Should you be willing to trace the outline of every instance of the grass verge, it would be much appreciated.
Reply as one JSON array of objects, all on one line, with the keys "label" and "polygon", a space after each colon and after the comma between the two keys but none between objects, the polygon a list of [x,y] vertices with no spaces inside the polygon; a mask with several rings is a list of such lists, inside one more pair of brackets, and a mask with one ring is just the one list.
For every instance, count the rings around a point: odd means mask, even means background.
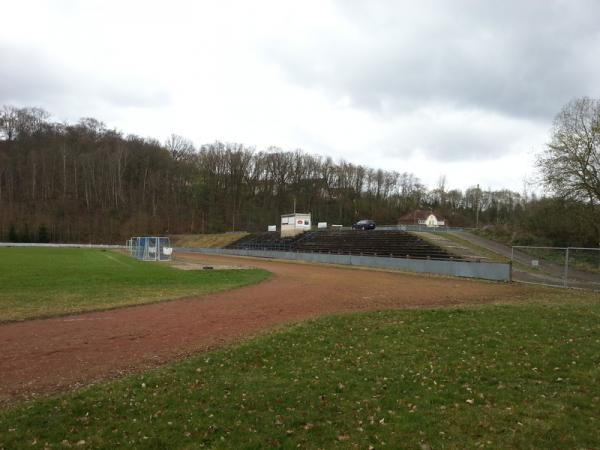
[{"label": "grass verge", "polygon": [[24,248],[0,248],[0,322],[44,317],[126,306],[203,294],[234,288],[262,281],[268,277],[268,272],[259,269],[220,271],[185,271],[172,268],[162,263],[142,262],[116,252],[83,249]]},{"label": "grass verge", "polygon": [[[510,259],[487,248],[476,244],[470,241],[461,238],[455,234],[446,232],[435,232],[444,238],[449,240],[470,250],[481,257],[487,258],[488,262],[510,263]],[[532,268],[517,261],[512,261],[513,268],[523,271],[532,272]],[[438,242],[436,245],[440,245]]]},{"label": "grass verge", "polygon": [[598,296],[565,293],[563,304],[538,299],[528,304],[434,310],[410,310],[329,317],[291,327],[285,331],[263,336],[247,343],[200,356],[166,368],[17,406],[0,413],[0,448],[28,448],[32,445],[54,447],[77,445],[82,448],[263,448],[267,447],[306,448],[595,448],[600,446],[600,306]]},{"label": "grass verge", "polygon": [[510,261],[509,259],[484,247],[480,246],[469,241],[461,238],[451,233],[439,232],[440,235],[449,240],[455,243],[465,247],[469,249],[475,253],[488,259],[488,261],[506,263]]}]

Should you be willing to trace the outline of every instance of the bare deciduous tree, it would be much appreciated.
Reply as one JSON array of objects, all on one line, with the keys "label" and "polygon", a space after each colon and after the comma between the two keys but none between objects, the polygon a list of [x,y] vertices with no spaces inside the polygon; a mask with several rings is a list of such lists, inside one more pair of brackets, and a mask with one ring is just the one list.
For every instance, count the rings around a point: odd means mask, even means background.
[{"label": "bare deciduous tree", "polygon": [[541,171],[543,184],[552,192],[563,198],[589,202],[592,206],[600,203],[600,100],[583,97],[572,101],[565,105],[555,119],[552,134],[551,140],[546,149],[538,158],[537,163]]}]

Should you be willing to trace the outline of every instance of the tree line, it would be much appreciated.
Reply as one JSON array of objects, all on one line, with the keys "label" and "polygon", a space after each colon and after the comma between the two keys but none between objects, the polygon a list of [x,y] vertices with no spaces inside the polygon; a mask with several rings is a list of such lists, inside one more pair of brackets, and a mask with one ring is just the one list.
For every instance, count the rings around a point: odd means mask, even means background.
[{"label": "tree line", "polygon": [[[431,209],[444,216],[454,226],[492,225],[510,227],[543,221],[538,216],[546,204],[557,199],[540,199],[508,190],[483,190],[477,186],[464,190],[448,189],[443,176],[436,187],[429,189],[410,171],[395,171],[376,169],[308,153],[301,150],[285,151],[275,146],[262,150],[241,144],[217,142],[197,147],[189,140],[174,134],[164,142],[111,130],[94,118],[84,118],[74,125],[51,121],[49,113],[37,108],[18,108],[6,106],[0,110],[0,239],[4,240],[100,243],[121,242],[133,235],[198,233],[265,230],[267,225],[278,223],[280,214],[291,212],[294,205],[298,211],[312,212],[314,220],[347,225],[361,218],[371,218],[382,224],[395,224],[400,216],[416,209]],[[571,199],[566,202],[569,208],[582,204],[581,199]],[[595,240],[587,235],[579,240]],[[553,203],[552,212],[561,210]]]}]

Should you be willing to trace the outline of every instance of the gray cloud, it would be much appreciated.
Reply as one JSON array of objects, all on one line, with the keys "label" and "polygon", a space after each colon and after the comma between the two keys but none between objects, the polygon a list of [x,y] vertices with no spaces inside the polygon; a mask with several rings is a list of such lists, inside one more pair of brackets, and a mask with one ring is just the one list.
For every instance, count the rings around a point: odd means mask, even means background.
[{"label": "gray cloud", "polygon": [[128,75],[120,78],[95,76],[89,73],[84,73],[61,64],[60,60],[51,57],[38,48],[21,48],[0,44],[0,104],[13,104],[46,107],[57,113],[67,113],[69,108],[78,111],[92,111],[100,106],[109,107],[154,107],[167,105],[170,101],[170,95],[166,90],[145,84],[142,79],[137,80]]},{"label": "gray cloud", "polygon": [[489,110],[505,114],[545,120],[553,116],[564,103],[573,97],[584,95],[599,96],[600,92],[597,76],[600,71],[600,26],[600,3],[593,1],[514,1],[497,2],[423,2],[417,9],[414,2],[357,2],[339,1],[337,5],[344,22],[335,27],[322,26],[264,42],[263,52],[266,58],[279,64],[290,79],[301,85],[320,89],[334,97],[347,97],[354,106],[385,115],[393,115],[429,104]]},{"label": "gray cloud", "polygon": [[[467,184],[498,176],[494,161],[502,161],[513,175],[529,170],[531,152],[543,148],[553,117],[570,98],[585,95],[600,98],[600,85],[596,79],[600,69],[600,3],[596,0],[515,0],[495,1],[309,0],[301,3],[269,1],[220,3],[175,1],[170,3],[98,1],[93,2],[26,0],[7,4],[6,16],[13,19],[0,26],[0,104],[41,106],[61,119],[72,120],[91,115],[127,132],[160,137],[175,131],[200,143],[215,140],[237,140],[261,146],[300,147],[329,156],[418,172],[436,166],[433,182],[446,165],[454,167],[456,181]],[[479,173],[478,164],[489,172]]]},{"label": "gray cloud", "polygon": [[0,44],[0,80],[0,103],[36,103],[53,93],[64,92],[68,87],[66,82],[55,72],[51,63],[40,51],[33,49],[19,49]]}]

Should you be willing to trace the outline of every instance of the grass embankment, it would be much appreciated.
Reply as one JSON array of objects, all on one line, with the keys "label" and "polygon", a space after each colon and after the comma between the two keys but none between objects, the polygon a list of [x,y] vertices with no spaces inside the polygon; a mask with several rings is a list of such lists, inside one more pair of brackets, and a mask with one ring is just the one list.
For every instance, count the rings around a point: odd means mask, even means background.
[{"label": "grass embankment", "polygon": [[496,262],[500,262],[505,263],[511,260],[484,247],[480,246],[458,236],[454,234],[450,233],[442,232],[438,232],[441,236],[472,251],[480,256],[485,257],[487,261]]},{"label": "grass embankment", "polygon": [[436,232],[415,232],[419,237],[435,245],[443,248],[449,252],[461,257],[465,256],[464,252],[451,247],[450,244],[455,244],[468,250],[473,254],[475,258],[480,258],[488,262],[494,262],[507,263],[511,260],[487,248],[477,245],[450,232],[434,231]]},{"label": "grass embankment", "polygon": [[256,283],[268,277],[268,272],[261,270],[199,271],[186,271],[175,269],[163,263],[141,262],[119,253],[107,251],[82,249],[26,248],[1,248],[0,253],[0,322],[26,319],[112,308],[209,293]]},{"label": "grass embankment", "polygon": [[207,234],[173,235],[170,239],[173,246],[180,247],[216,248],[224,247],[248,235],[248,232],[230,232],[232,233]]},{"label": "grass embankment", "polygon": [[163,369],[14,407],[0,413],[0,448],[30,448],[33,443],[55,447],[80,444],[80,448],[263,448],[267,447],[302,448],[594,448],[600,447],[600,297],[565,292],[564,303],[551,303],[540,300],[527,304],[454,309],[397,311],[332,317],[301,324],[241,345],[203,355]]},{"label": "grass embankment", "polygon": [[[455,234],[446,232],[436,232],[435,234],[440,236],[452,242],[470,250],[473,253],[485,259],[485,261],[492,262],[508,263],[511,260],[485,247],[476,244],[460,237]],[[524,271],[536,271],[528,266],[517,261],[512,262],[514,268]],[[439,245],[441,244],[439,242],[431,241]]]}]

